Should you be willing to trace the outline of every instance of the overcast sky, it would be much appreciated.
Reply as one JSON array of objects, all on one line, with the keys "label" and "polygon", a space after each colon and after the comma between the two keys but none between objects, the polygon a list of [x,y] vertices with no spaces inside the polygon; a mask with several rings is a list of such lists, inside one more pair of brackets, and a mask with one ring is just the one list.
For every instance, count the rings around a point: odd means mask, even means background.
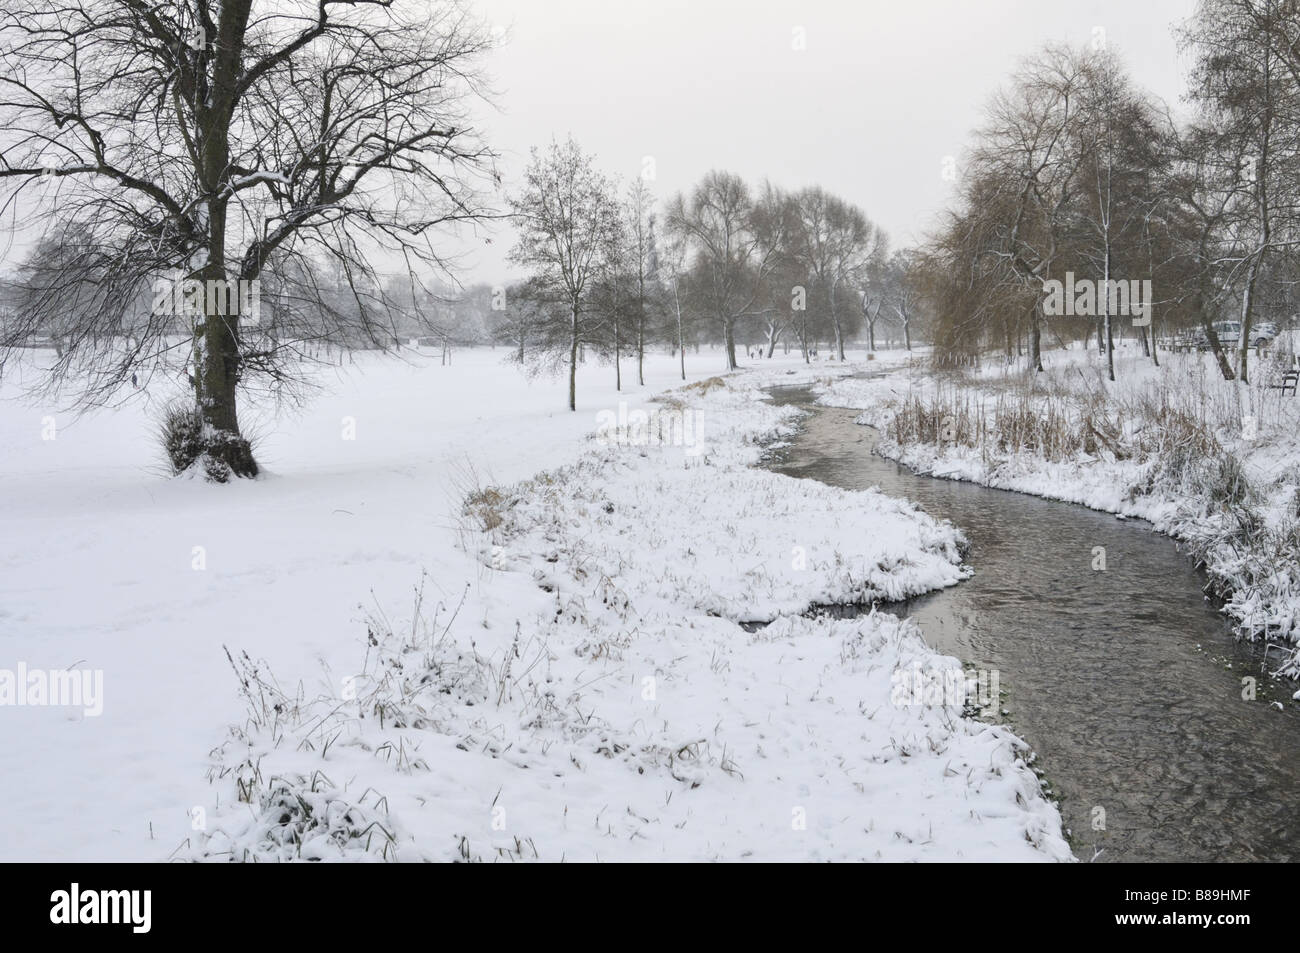
[{"label": "overcast sky", "polygon": [[[656,177],[648,183],[659,200],[689,187],[712,167],[734,171],[756,185],[765,177],[788,189],[816,183],[855,202],[889,232],[894,247],[918,242],[949,198],[953,183],[943,178],[944,157],[959,157],[989,98],[1022,59],[1049,41],[1089,44],[1101,30],[1108,45],[1121,53],[1137,83],[1177,106],[1184,89],[1185,60],[1179,57],[1171,28],[1192,14],[1194,0],[627,0],[469,0],[483,18],[505,33],[485,65],[496,91],[495,108],[481,108],[481,126],[510,187],[517,182],[531,147],[571,133],[605,171],[625,179],[639,175],[649,157]],[[517,275],[506,259],[514,234],[500,225],[476,235],[445,236],[438,248],[460,254],[462,281],[502,283]],[[8,234],[12,221],[0,223],[0,269],[18,261],[35,239],[31,228]]]},{"label": "overcast sky", "polygon": [[[640,174],[645,156],[653,157],[657,199],[688,187],[710,168],[726,168],[755,183],[765,177],[786,188],[818,183],[858,204],[889,232],[895,246],[916,242],[946,202],[952,185],[942,177],[944,156],[959,156],[988,99],[1021,59],[1050,40],[1089,44],[1100,28],[1109,46],[1119,51],[1139,84],[1176,105],[1183,93],[1186,61],[1180,58],[1170,28],[1192,14],[1191,0],[657,0],[473,0],[483,16],[508,32],[489,62],[500,110],[483,117],[489,141],[503,155],[502,172],[514,182],[532,146],[571,133],[606,171],[626,178]],[[489,245],[479,242],[470,279],[497,282],[511,274],[504,257],[513,238],[504,232]]]}]

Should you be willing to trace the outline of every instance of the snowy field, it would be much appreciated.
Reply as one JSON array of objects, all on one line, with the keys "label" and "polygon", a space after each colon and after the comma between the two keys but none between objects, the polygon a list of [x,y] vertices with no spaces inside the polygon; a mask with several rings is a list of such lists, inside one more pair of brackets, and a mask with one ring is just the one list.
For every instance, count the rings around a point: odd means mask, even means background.
[{"label": "snowy field", "polygon": [[[330,386],[299,413],[254,421],[265,478],[223,486],[166,477],[153,430],[164,393],[135,394],[119,409],[76,419],[5,393],[0,413],[3,544],[0,669],[102,671],[102,713],[52,706],[1,706],[0,808],[13,822],[0,844],[0,860],[327,859],[615,860],[702,859],[1070,859],[1055,808],[1042,799],[1019,742],[1005,729],[962,718],[949,698],[900,699],[896,671],[955,671],[956,662],[930,653],[914,630],[882,612],[856,621],[811,621],[798,614],[817,603],[900,598],[961,580],[960,533],[878,493],[850,493],[753,469],[763,446],[789,432],[794,411],[765,404],[757,387],[844,373],[786,357],[715,383],[719,352],[688,355],[690,386],[653,405],[648,398],[681,384],[671,357],[649,362],[646,387],[614,392],[612,368],[585,367],[578,381],[578,413],[565,409],[566,380],[526,380],[498,349],[398,360],[369,356],[328,375]],[[635,412],[648,407],[680,426],[665,440],[648,437]]]}]

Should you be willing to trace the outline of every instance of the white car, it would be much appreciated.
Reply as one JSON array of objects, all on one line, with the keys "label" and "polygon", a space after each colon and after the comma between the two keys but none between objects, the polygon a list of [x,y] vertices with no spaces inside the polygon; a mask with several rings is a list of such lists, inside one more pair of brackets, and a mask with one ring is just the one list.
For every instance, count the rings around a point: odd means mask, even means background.
[{"label": "white car", "polygon": [[1250,345],[1256,348],[1270,344],[1278,336],[1279,330],[1276,324],[1269,322],[1262,322],[1252,326],[1250,332]]},{"label": "white car", "polygon": [[[1227,348],[1232,348],[1236,347],[1240,338],[1241,323],[1233,321],[1219,321],[1212,324],[1214,330],[1221,346]],[[1195,336],[1196,346],[1201,350],[1206,350],[1210,346],[1208,338],[1204,330],[1198,329]]]}]

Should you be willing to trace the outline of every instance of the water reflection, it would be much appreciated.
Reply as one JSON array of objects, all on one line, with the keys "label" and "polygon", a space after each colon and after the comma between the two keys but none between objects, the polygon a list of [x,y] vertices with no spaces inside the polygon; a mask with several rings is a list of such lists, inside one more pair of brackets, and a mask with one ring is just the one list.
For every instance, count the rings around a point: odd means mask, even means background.
[{"label": "water reflection", "polygon": [[[1300,854],[1300,827],[1293,822],[1300,784],[1299,715],[1287,684],[1266,678],[1259,647],[1233,641],[1224,619],[1202,595],[1205,579],[1171,542],[1142,525],[1080,507],[916,474],[873,454],[874,431],[854,423],[854,411],[815,407],[805,388],[777,388],[773,399],[810,410],[800,434],[770,464],[775,471],[856,490],[876,485],[962,527],[969,539],[974,577],[956,586],[891,608],[915,619],[932,645],[972,666],[998,670],[1009,722],[1037,751],[1080,859],[1139,861],[1288,861]],[[1243,675],[1258,678],[1258,700],[1243,701]],[[1093,571],[1093,549],[1105,546],[1107,570]],[[1284,712],[1269,706],[1274,699],[1284,702]]]}]

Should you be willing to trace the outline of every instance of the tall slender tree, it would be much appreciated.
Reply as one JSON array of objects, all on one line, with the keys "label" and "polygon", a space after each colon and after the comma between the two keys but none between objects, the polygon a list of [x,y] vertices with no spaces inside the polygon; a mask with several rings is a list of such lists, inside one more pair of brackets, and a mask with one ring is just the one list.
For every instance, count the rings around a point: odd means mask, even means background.
[{"label": "tall slender tree", "polygon": [[[597,281],[609,271],[622,238],[622,222],[614,182],[595,168],[593,161],[570,136],[565,142],[553,141],[544,152],[534,147],[522,190],[510,200],[520,236],[510,255],[512,261],[530,270],[532,282],[553,300],[563,302],[567,327],[563,358],[569,377],[568,409],[576,412],[576,373],[582,345],[599,341],[602,323],[591,309],[590,296]],[[552,338],[551,354],[555,353],[557,342]]]}]

